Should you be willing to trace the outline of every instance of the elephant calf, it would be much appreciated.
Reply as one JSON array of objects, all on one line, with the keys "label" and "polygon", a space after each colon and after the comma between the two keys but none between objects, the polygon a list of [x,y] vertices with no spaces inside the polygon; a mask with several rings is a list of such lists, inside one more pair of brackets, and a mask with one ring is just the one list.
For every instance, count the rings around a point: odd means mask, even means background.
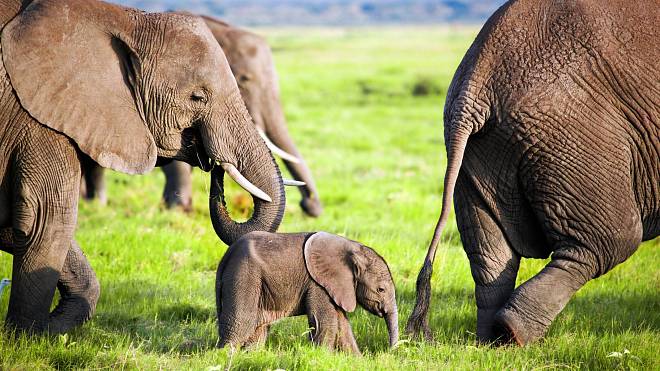
[{"label": "elephant calf", "polygon": [[233,346],[247,346],[261,344],[265,341],[270,324],[281,318],[306,314],[312,331],[311,339],[314,343],[356,354],[360,354],[345,312],[352,312],[358,303],[371,313],[386,319],[389,335],[390,345],[394,346],[398,338],[398,318],[394,285],[391,274],[385,260],[372,249],[357,242],[324,232],[288,234],[253,232],[242,237],[230,247],[220,262],[217,273],[216,293],[219,333],[219,348],[229,344]]}]

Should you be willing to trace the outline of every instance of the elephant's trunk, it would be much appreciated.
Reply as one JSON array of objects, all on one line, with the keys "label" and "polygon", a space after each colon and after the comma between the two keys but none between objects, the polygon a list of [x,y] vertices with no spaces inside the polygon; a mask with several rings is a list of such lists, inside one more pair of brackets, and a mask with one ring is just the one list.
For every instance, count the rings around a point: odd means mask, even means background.
[{"label": "elephant's trunk", "polygon": [[390,347],[395,347],[398,341],[399,336],[398,319],[398,312],[396,303],[393,304],[393,310],[385,315],[384,318],[386,322],[389,336],[389,341]]},{"label": "elephant's trunk", "polygon": [[[210,201],[209,206],[212,223],[216,233],[223,242],[230,245],[243,235],[253,231],[264,231],[275,232],[281,223],[284,214],[285,202],[285,195],[282,180],[279,169],[271,153],[253,125],[241,100],[232,106],[224,119],[225,135],[214,140],[225,142],[225,146],[220,148],[230,149],[212,157],[223,164],[214,165],[211,175]],[[240,184],[253,195],[254,205],[253,214],[249,220],[242,223],[234,221],[229,215],[225,201],[223,180],[225,171],[229,171],[231,176]],[[246,117],[250,125],[239,125]]]},{"label": "elephant's trunk", "polygon": [[301,206],[305,213],[313,217],[318,217],[323,211],[318,192],[311,172],[295,145],[287,129],[286,123],[279,99],[270,99],[275,102],[268,105],[271,106],[266,116],[262,118],[265,129],[265,133],[272,143],[287,153],[292,155],[299,161],[292,161],[283,157],[284,163],[294,179],[305,183],[305,186],[298,187],[302,195]]}]

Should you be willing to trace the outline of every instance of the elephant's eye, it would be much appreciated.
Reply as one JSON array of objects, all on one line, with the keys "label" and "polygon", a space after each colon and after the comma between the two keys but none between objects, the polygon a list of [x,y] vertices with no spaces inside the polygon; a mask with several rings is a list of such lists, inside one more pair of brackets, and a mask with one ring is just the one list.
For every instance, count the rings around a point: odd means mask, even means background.
[{"label": "elephant's eye", "polygon": [[207,103],[208,99],[204,91],[194,91],[191,95],[190,97],[191,101],[196,102],[203,103]]},{"label": "elephant's eye", "polygon": [[238,77],[238,82],[241,83],[245,83],[251,80],[251,78],[250,76],[246,74],[243,74]]},{"label": "elephant's eye", "polygon": [[384,293],[385,291],[386,290],[382,287],[379,287],[377,290],[378,293]]}]

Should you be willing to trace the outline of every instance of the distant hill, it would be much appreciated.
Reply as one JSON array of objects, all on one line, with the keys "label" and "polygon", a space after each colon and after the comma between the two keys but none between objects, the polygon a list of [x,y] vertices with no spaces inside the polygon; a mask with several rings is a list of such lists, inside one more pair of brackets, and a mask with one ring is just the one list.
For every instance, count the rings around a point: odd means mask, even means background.
[{"label": "distant hill", "polygon": [[204,0],[107,0],[120,4],[150,11],[187,10],[195,13],[213,15],[238,25],[249,26],[316,25],[364,25],[387,24],[423,24],[456,23],[481,24],[500,6],[506,1],[502,0],[366,0],[362,1],[350,0],[226,0],[222,1]]}]

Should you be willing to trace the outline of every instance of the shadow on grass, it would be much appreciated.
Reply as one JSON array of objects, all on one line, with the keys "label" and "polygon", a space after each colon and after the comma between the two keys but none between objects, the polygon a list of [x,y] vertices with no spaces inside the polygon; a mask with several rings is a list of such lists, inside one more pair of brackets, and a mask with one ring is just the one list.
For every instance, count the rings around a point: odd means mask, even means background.
[{"label": "shadow on grass", "polygon": [[[122,333],[136,339],[159,339],[145,346],[143,350],[159,353],[170,353],[189,354],[214,349],[217,340],[215,308],[181,302],[171,302],[175,290],[141,280],[127,280],[115,283],[104,293],[112,295],[113,290],[121,290],[122,303],[148,303],[153,296],[153,306],[146,311],[143,304],[135,313],[131,304],[112,305],[112,300],[106,296],[100,312],[95,316],[94,325],[111,333]],[[596,336],[623,334],[648,329],[657,332],[660,327],[660,298],[651,292],[626,292],[610,295],[596,291],[573,299],[554,323],[550,336],[559,337],[568,333],[581,332]],[[430,326],[434,336],[434,342],[446,345],[475,345],[476,310],[472,288],[444,288],[433,292],[431,305]],[[383,320],[364,311],[358,311],[351,315],[351,323],[359,346],[363,353],[376,354],[389,352],[387,329]],[[303,316],[296,319],[287,319],[273,326],[267,344],[267,348],[288,349],[307,343],[306,322]],[[404,329],[415,302],[415,288],[406,287],[398,291],[401,339],[412,340],[405,334]]]},{"label": "shadow on grass", "polygon": [[565,331],[583,331],[598,336],[613,335],[639,331],[645,328],[656,332],[660,331],[660,295],[651,291],[642,293],[634,292],[628,292],[612,294],[604,293],[593,293],[573,298],[563,312],[559,315],[554,324],[556,328],[554,332],[558,330]]},{"label": "shadow on grass", "polygon": [[[609,293],[592,290],[587,294],[573,298],[553,323],[555,337],[564,332],[584,332],[597,336],[623,334],[648,329],[652,331],[660,331],[660,296],[651,291],[639,292],[615,292]],[[473,344],[477,341],[474,332],[476,328],[476,304],[472,290],[464,289],[451,288],[433,291],[431,300],[429,325],[436,341],[463,344]],[[400,327],[403,331],[416,299],[414,288],[399,291]]]}]

